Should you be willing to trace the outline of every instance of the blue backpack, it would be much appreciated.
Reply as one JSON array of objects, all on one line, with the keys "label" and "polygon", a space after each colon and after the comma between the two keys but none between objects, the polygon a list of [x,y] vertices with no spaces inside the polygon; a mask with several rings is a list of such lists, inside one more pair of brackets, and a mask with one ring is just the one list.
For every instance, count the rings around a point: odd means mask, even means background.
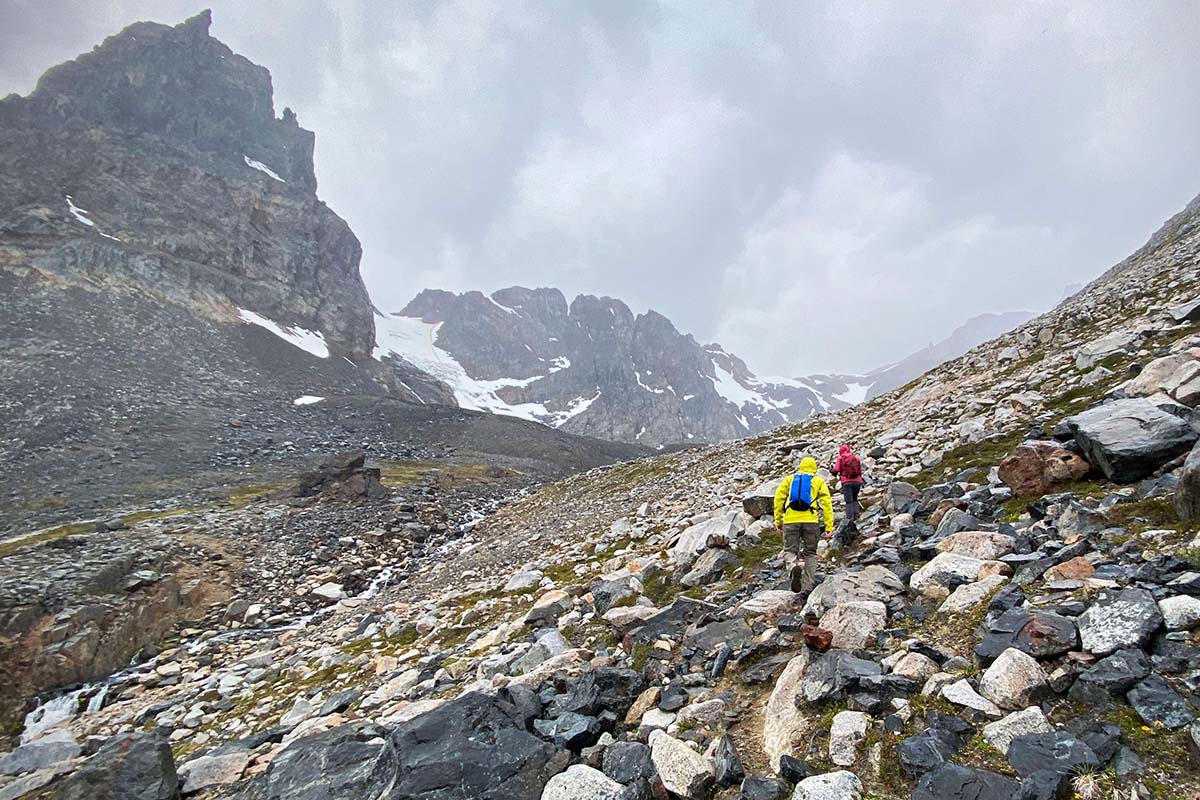
[{"label": "blue backpack", "polygon": [[793,474],[789,497],[788,508],[800,512],[811,511],[813,502],[812,474]]}]

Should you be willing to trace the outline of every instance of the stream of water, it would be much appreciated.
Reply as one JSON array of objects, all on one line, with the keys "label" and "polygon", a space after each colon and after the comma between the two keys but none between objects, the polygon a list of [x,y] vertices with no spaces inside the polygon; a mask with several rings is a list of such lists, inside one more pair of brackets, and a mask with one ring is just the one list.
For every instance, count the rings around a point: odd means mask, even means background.
[{"label": "stream of water", "polygon": [[[130,678],[153,670],[158,660],[157,656],[128,667],[101,679],[57,695],[40,698],[38,705],[25,716],[19,741],[23,744],[68,721],[103,708],[112,688],[123,684]],[[318,619],[333,612],[338,606],[330,606],[297,618],[285,625],[267,628],[249,628],[229,630],[204,639],[197,639],[181,644],[190,653],[194,653],[203,647],[244,639],[265,638],[287,631],[305,628]],[[526,488],[509,497],[488,502],[483,509],[473,509],[467,512],[463,521],[457,528],[463,536],[443,543],[430,555],[435,558],[442,558],[457,550],[468,549],[477,543],[469,542],[469,532],[499,507],[528,494],[530,490]],[[372,598],[388,586],[394,573],[393,566],[386,566],[376,575],[364,590],[348,599],[359,600]]]}]

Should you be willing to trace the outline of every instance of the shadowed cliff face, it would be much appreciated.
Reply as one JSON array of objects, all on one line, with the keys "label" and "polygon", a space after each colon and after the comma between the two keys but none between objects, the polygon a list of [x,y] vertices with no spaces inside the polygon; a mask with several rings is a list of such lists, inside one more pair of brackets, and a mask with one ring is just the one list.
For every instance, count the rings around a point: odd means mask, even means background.
[{"label": "shadowed cliff face", "polygon": [[358,269],[362,249],[349,226],[315,196],[312,132],[301,129],[290,110],[275,118],[269,71],[237,55],[208,34],[208,12],[174,27],[138,22],[77,59],[49,70],[27,98],[12,96],[0,102],[0,266],[27,268],[69,281],[131,283],[208,311],[229,301],[282,323],[322,331],[334,355],[360,361],[369,357],[375,339],[371,305]]}]

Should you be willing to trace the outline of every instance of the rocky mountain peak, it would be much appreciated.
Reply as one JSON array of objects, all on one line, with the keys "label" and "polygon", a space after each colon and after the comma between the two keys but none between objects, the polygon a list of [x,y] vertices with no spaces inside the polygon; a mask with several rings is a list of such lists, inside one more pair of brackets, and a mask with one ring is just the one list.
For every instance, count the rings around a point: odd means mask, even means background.
[{"label": "rocky mountain peak", "polygon": [[302,129],[289,109],[275,117],[271,74],[209,35],[211,15],[206,12],[175,26],[137,22],[77,58],[47,71],[29,96],[0,100],[0,136],[6,168],[0,178],[0,233],[16,237],[18,243],[0,261],[32,265],[61,281],[121,289],[133,287],[186,304],[192,311],[216,318],[244,308],[281,326],[306,330],[322,337],[330,354],[361,362],[369,359],[375,344],[373,310],[359,271],[361,246],[348,225],[316,198],[312,132]]},{"label": "rocky mountain peak", "polygon": [[274,116],[272,80],[268,69],[253,63],[210,35],[211,12],[205,11],[173,27],[150,22],[135,23],[80,57],[46,71],[27,100],[35,120],[49,127],[73,130],[94,127],[158,136],[212,152],[238,151],[267,164],[283,178],[311,192],[316,189],[313,161],[314,133],[301,128],[290,108],[279,119]]}]

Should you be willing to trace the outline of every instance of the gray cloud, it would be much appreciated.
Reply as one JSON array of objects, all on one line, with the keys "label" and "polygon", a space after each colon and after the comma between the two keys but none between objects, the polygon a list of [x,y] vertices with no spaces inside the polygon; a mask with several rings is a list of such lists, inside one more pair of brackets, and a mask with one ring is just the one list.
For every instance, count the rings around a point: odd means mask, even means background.
[{"label": "gray cloud", "polygon": [[[737,7],[671,2],[357,2],[306,0],[299,2],[214,2],[213,34],[273,72],[278,108],[289,104],[317,135],[317,169],[323,198],[350,222],[364,244],[364,273],[378,305],[395,309],[425,286],[493,289],[517,283],[618,296],[637,309],[653,307],[702,340],[718,340],[763,374],[864,370],[899,358],[983,311],[1047,308],[1068,284],[1088,280],[1131,251],[1200,189],[1194,132],[1200,127],[1199,13],[1189,3],[926,3],[917,14],[910,3],[768,3]],[[199,10],[185,1],[7,1],[0,9],[0,93],[28,91],[44,68],[74,56],[135,19],[175,22]]]}]

